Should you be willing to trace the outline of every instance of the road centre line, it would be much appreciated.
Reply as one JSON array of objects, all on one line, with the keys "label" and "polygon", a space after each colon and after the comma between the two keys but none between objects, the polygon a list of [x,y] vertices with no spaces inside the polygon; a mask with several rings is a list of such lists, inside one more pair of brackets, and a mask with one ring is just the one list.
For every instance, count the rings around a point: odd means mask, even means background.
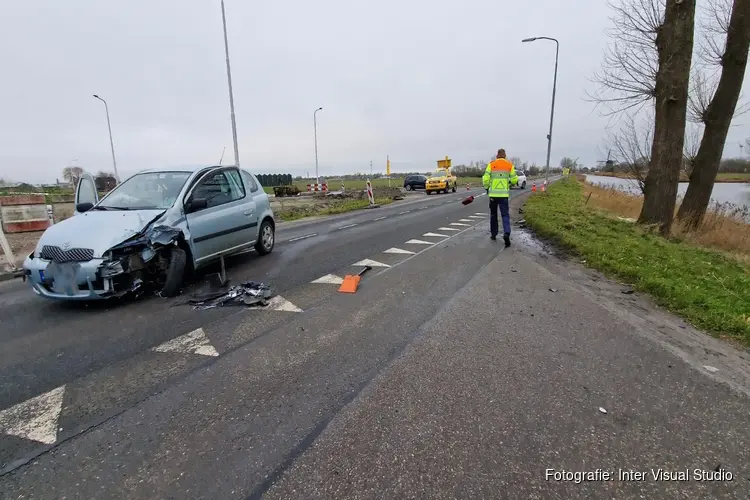
[{"label": "road centre line", "polygon": [[383,216],[373,219],[373,221],[377,221],[382,220],[387,218],[387,216]]},{"label": "road centre line", "polygon": [[[378,276],[395,268],[417,256],[448,241],[454,237],[462,234],[474,228],[485,221],[477,221],[476,223],[465,229],[457,233],[451,235],[437,242],[428,246],[422,250],[418,252],[413,255],[411,255],[397,263],[394,264],[389,267],[378,272],[373,276]],[[500,251],[504,251],[504,248],[501,248]]]},{"label": "road centre line", "polygon": [[359,223],[353,223],[348,225],[342,226],[337,228],[337,230],[340,230],[356,226]]},{"label": "road centre line", "polygon": [[308,238],[312,237],[317,235],[317,233],[311,233],[306,235],[305,235],[289,239],[288,242],[292,242]]}]

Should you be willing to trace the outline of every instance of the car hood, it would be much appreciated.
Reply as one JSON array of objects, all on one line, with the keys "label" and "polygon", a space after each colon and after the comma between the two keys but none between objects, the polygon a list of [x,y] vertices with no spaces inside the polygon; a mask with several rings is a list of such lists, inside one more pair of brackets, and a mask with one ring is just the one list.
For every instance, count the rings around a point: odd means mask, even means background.
[{"label": "car hood", "polygon": [[432,176],[427,179],[429,181],[441,181],[446,179],[446,176],[444,175],[442,176]]},{"label": "car hood", "polygon": [[121,243],[146,228],[150,223],[163,214],[164,210],[103,211],[96,209],[88,212],[75,215],[48,228],[43,234],[37,246],[37,252],[45,245],[51,245],[74,248],[93,248],[95,257],[100,257],[113,246]]}]

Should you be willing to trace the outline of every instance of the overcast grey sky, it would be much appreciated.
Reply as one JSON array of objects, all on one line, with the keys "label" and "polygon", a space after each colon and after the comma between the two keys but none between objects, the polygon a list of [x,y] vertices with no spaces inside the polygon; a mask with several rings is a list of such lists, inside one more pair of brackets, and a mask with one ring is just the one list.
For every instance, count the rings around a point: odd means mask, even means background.
[{"label": "overcast grey sky", "polygon": [[[601,61],[609,12],[603,0],[576,0],[575,7],[560,1],[436,0],[333,0],[266,2],[226,1],[241,164],[256,172],[314,173],[313,112],[318,106],[318,138],[321,175],[369,170],[370,159],[383,172],[388,154],[394,171],[428,171],[447,154],[457,163],[488,159],[499,146],[529,162],[544,163],[554,61],[554,42],[519,43],[522,38],[543,35],[559,38],[561,45],[552,164],[569,155],[590,166],[599,159],[606,121],[582,97]],[[155,166],[217,162],[226,145],[225,164],[233,160],[220,5],[219,0],[131,0],[124,2],[38,0],[33,2],[4,2],[0,19],[0,103],[0,177],[27,182],[53,182],[72,161],[89,171],[112,170],[104,106],[91,95],[96,93],[108,100],[120,176]],[[750,135],[746,126],[734,126],[725,153],[737,156],[739,141]]]}]

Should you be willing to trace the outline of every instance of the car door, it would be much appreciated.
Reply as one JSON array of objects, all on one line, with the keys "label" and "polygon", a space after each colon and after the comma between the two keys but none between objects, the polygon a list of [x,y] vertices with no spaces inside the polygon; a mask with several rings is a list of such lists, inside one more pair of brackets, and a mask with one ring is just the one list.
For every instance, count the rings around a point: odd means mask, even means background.
[{"label": "car door", "polygon": [[90,203],[94,205],[99,202],[98,192],[96,186],[95,178],[90,173],[85,172],[81,174],[78,180],[76,188],[75,197],[74,215],[79,214],[78,207],[80,203]]},{"label": "car door", "polygon": [[237,168],[233,167],[212,169],[202,177],[185,197],[185,209],[187,225],[191,236],[191,247],[196,263],[201,264],[225,254],[233,253],[254,244],[258,224],[255,203],[249,194]]},{"label": "car door", "polygon": [[[257,181],[249,172],[242,170],[241,173],[244,184],[249,193],[249,194],[253,201],[256,213],[256,217],[260,217],[269,203],[268,196]],[[257,242],[259,226],[253,232],[253,239]]]}]

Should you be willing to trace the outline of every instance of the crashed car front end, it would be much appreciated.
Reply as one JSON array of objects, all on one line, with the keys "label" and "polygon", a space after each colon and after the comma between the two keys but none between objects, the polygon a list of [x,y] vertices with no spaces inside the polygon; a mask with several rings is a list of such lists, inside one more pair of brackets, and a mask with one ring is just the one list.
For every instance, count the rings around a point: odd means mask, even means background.
[{"label": "crashed car front end", "polygon": [[181,230],[170,226],[158,225],[146,229],[103,253],[100,257],[96,257],[93,249],[81,248],[63,248],[52,245],[42,245],[24,260],[24,279],[28,279],[35,293],[45,298],[65,300],[91,300],[106,299],[144,291],[150,288],[158,287],[163,282],[168,263],[165,250],[177,244],[182,235]]}]

